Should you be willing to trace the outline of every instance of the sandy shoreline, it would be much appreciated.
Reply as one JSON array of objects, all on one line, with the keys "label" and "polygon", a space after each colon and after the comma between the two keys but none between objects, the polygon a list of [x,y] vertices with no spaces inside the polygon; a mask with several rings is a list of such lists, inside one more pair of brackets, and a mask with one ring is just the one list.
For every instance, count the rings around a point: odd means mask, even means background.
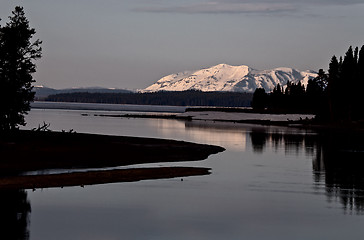
[{"label": "sandy shoreline", "polygon": [[159,168],[145,168],[114,170],[80,172],[59,174],[51,174],[27,176],[13,176],[0,178],[0,190],[25,189],[31,189],[35,190],[41,188],[76,186],[84,187],[88,185],[112,183],[131,182],[146,180],[167,179],[171,178],[208,175],[210,173],[208,168],[182,167],[163,167]]},{"label": "sandy shoreline", "polygon": [[162,139],[103,135],[76,133],[50,132],[24,131],[18,131],[10,136],[0,138],[0,152],[2,156],[0,163],[0,173],[6,173],[47,169],[72,168],[97,168],[159,162],[172,162],[202,160],[207,158],[210,154],[214,154],[225,150],[224,148],[216,146],[180,141]]},{"label": "sandy shoreline", "polygon": [[[7,188],[11,185],[21,188],[31,188],[102,183],[171,177],[179,177],[193,175],[203,175],[207,174],[206,170],[185,168],[173,168],[174,174],[171,175],[171,168],[162,168],[158,170],[150,170],[148,173],[130,169],[71,173],[63,174],[50,174],[41,176],[18,176],[23,172],[53,169],[86,169],[112,167],[146,163],[191,161],[204,160],[210,155],[225,151],[223,147],[179,141],[162,139],[116,136],[76,133],[31,131],[21,130],[7,136],[1,135],[0,140],[0,153],[2,157],[0,164],[0,188]],[[72,178],[70,185],[65,182]],[[10,180],[17,183],[9,184]],[[126,173],[129,177],[123,178]],[[130,176],[132,171],[135,176]],[[57,184],[51,185],[56,180]],[[136,176],[139,172],[142,176]],[[93,179],[90,183],[87,179]]]}]

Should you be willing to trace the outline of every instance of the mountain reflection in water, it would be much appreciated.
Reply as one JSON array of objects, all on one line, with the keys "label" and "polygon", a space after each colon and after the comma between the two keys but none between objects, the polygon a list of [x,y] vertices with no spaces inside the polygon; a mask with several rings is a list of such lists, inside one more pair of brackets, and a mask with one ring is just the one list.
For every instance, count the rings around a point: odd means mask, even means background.
[{"label": "mountain reflection in water", "polygon": [[0,238],[3,239],[12,240],[29,239],[29,222],[31,207],[27,194],[24,190],[10,190],[4,191],[3,189],[0,193],[0,230],[1,228]]},{"label": "mountain reflection in water", "polygon": [[244,128],[239,128],[239,131],[236,131],[236,125],[232,123],[217,123],[206,121],[190,121],[157,119],[154,121],[148,121],[147,123],[154,129],[158,129],[160,133],[168,138],[172,138],[180,136],[180,134],[184,134],[190,138],[189,140],[198,143],[206,144],[210,144],[227,147],[227,148],[239,151],[244,151],[246,147],[246,136]]},{"label": "mountain reflection in water", "polygon": [[271,143],[275,149],[282,148],[286,154],[297,154],[304,149],[306,155],[312,157],[312,161],[314,181],[318,187],[324,181],[325,188],[325,192],[328,202],[339,201],[342,205],[346,213],[364,214],[364,176],[363,172],[364,162],[364,142],[361,134],[347,133],[321,132],[317,134],[298,134],[296,133],[290,134],[272,131],[268,132],[261,128],[257,129],[254,129],[249,133],[254,153],[263,153],[268,144]]},{"label": "mountain reflection in water", "polygon": [[[223,146],[233,150],[242,151],[246,151],[246,128],[239,128],[236,124],[230,123],[219,123],[200,121],[188,121],[183,123],[183,127],[188,135],[195,141],[201,143],[212,143],[219,146]],[[237,127],[240,130],[237,132]]]}]

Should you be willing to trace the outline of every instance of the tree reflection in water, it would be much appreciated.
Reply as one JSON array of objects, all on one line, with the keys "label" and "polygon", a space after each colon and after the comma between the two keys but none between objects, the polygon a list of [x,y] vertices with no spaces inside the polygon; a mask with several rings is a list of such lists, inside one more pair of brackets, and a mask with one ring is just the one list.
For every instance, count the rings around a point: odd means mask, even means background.
[{"label": "tree reflection in water", "polygon": [[324,172],[325,175],[325,182],[327,195],[330,201],[337,199],[342,203],[346,211],[353,212],[360,214],[364,214],[364,178],[363,174],[364,160],[364,148],[363,141],[359,135],[353,134],[325,134],[327,135],[320,136],[320,138],[317,142],[318,151],[314,160],[314,172],[317,178],[321,179]]},{"label": "tree reflection in water", "polygon": [[313,157],[313,171],[315,184],[320,185],[323,181],[325,185],[325,193],[329,201],[339,201],[343,206],[344,210],[348,213],[364,214],[364,176],[363,172],[364,166],[364,140],[359,134],[351,133],[344,133],[322,132],[315,134],[303,134],[279,132],[268,132],[261,129],[257,130],[252,129],[250,136],[254,151],[259,153],[263,152],[268,143],[272,144],[273,149],[283,148],[286,153],[294,153],[298,154],[303,149],[307,155]]},{"label": "tree reflection in water", "polygon": [[0,235],[0,239],[17,240],[22,240],[29,239],[29,221],[31,209],[30,203],[27,197],[27,193],[23,190],[0,190],[0,207],[1,211],[0,218],[0,228],[1,230]]},{"label": "tree reflection in water", "polygon": [[260,131],[256,131],[252,130],[252,131],[250,134],[250,138],[252,143],[253,151],[256,153],[261,153],[263,152],[266,145],[267,140],[269,139],[269,135],[265,132]]}]

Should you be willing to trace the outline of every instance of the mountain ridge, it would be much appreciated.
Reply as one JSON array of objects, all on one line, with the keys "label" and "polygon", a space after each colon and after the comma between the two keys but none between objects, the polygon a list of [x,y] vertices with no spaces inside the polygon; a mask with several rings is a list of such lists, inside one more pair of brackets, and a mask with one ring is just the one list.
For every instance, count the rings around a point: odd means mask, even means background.
[{"label": "mountain ridge", "polygon": [[36,99],[40,99],[48,97],[50,95],[65,93],[86,92],[93,93],[130,93],[134,92],[129,90],[123,89],[106,88],[100,87],[84,87],[74,88],[56,89],[43,86],[34,86],[33,90],[35,93],[35,97]]},{"label": "mountain ridge", "polygon": [[246,65],[234,66],[223,63],[211,67],[193,71],[186,71],[168,75],[163,77],[153,84],[143,90],[145,92],[168,91],[175,91],[198,90],[207,92],[212,91],[252,92],[254,92],[256,88],[263,88],[269,93],[278,83],[282,86],[286,85],[288,81],[296,83],[299,81],[307,87],[308,80],[316,77],[317,73],[311,70],[301,71],[293,68],[281,67],[265,70],[256,70]]}]

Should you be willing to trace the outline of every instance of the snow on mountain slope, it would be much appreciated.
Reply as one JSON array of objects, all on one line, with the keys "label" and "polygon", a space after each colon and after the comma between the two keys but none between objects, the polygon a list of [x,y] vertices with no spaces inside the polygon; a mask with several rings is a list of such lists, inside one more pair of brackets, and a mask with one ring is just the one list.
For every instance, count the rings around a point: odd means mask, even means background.
[{"label": "snow on mountain slope", "polygon": [[300,81],[306,86],[309,79],[312,79],[318,75],[312,71],[300,71],[290,68],[275,68],[275,69],[259,71],[244,65],[238,66],[233,66],[225,64],[220,64],[209,68],[193,71],[188,71],[169,75],[162,78],[152,85],[143,90],[147,92],[164,91],[181,91],[190,90],[213,91],[223,91],[246,92],[254,92],[256,88],[263,88],[269,93],[278,83],[282,86],[286,85],[287,81],[296,82]]}]

